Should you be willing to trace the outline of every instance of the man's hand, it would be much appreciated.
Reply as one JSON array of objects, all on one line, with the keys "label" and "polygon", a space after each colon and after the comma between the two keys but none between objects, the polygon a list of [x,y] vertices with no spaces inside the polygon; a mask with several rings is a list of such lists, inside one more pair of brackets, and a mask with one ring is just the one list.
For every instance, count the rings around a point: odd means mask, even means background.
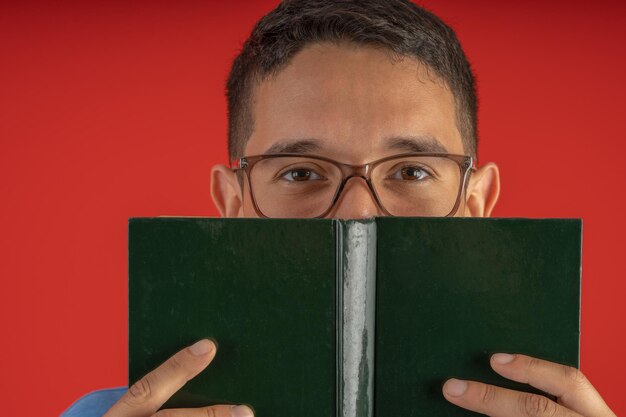
[{"label": "man's hand", "polygon": [[207,407],[191,409],[169,409],[158,411],[165,402],[188,381],[205,369],[215,356],[216,350],[215,344],[207,339],[203,339],[191,346],[180,351],[154,370],[130,387],[121,399],[106,413],[104,417],[146,417],[150,416],[167,417],[254,417],[251,409],[244,405],[235,406],[227,405],[218,405]]},{"label": "man's hand", "polygon": [[543,396],[515,391],[473,381],[450,379],[443,386],[444,397],[452,403],[461,407],[493,417],[616,417],[592,385],[578,369],[522,355],[496,354],[491,357],[491,367],[499,374],[509,379],[530,385],[556,397],[557,401],[555,402]]}]

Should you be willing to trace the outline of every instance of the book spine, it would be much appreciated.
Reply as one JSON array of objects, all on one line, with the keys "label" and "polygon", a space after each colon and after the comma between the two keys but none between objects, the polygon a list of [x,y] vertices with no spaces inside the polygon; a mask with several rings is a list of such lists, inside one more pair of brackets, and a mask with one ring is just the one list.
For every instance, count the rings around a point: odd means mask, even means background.
[{"label": "book spine", "polygon": [[338,270],[337,289],[338,313],[337,327],[338,331],[337,338],[337,384],[338,388],[337,417],[373,417],[374,373],[375,314],[376,264],[376,224],[373,220],[365,221],[338,221],[337,235],[338,239],[337,250]]}]

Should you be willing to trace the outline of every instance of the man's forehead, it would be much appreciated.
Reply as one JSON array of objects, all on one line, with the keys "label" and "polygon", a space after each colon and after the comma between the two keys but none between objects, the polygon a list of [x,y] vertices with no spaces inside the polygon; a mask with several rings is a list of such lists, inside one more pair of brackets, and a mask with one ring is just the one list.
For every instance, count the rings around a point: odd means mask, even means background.
[{"label": "man's forehead", "polygon": [[410,58],[399,60],[386,51],[375,48],[350,45],[323,44],[305,48],[281,71],[255,88],[253,107],[254,130],[246,148],[246,154],[263,153],[273,150],[283,151],[288,148],[310,152],[315,146],[320,151],[350,155],[388,152],[403,150],[463,153],[463,146],[456,124],[454,101],[452,94],[445,84],[415,60]]}]

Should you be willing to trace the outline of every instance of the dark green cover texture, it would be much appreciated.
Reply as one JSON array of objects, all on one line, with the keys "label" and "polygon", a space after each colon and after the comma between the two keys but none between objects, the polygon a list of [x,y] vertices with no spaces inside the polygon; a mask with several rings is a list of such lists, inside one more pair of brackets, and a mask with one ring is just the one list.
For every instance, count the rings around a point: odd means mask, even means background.
[{"label": "dark green cover texture", "polygon": [[396,218],[379,218],[378,223],[375,396],[376,416],[461,416],[472,414],[448,403],[441,394],[442,382],[451,377],[479,380],[515,389],[529,389],[498,376],[488,366],[490,355],[497,352],[522,353],[578,367],[581,230],[579,220],[469,219],[430,219],[426,221],[407,221]]},{"label": "dark green cover texture", "polygon": [[[350,340],[340,340],[347,307],[341,300],[351,284],[345,278],[346,230],[353,222],[327,219],[303,220],[181,218],[130,219],[129,228],[129,383],[137,380],[179,350],[206,336],[218,340],[219,348],[214,362],[169,401],[165,407],[200,406],[221,403],[250,404],[258,417],[347,417],[342,401],[343,351]],[[374,368],[358,375],[373,372],[373,415],[380,417],[413,416],[467,416],[475,414],[445,402],[440,385],[449,377],[480,380],[516,389],[530,389],[502,378],[489,369],[489,355],[496,352],[523,353],[574,366],[579,362],[581,221],[557,220],[442,218],[386,218],[365,221],[374,233],[375,278],[374,314],[367,320],[375,320],[367,336],[374,339]]]},{"label": "dark green cover texture", "polygon": [[168,403],[168,407],[198,406],[216,403],[250,403],[258,415],[275,416],[332,416],[335,408],[335,236],[333,223],[320,221],[273,221],[157,218],[153,219],[131,219],[129,227],[129,309],[129,381],[135,381],[180,349],[204,337],[216,338],[219,345],[216,357],[207,370],[191,381]]}]

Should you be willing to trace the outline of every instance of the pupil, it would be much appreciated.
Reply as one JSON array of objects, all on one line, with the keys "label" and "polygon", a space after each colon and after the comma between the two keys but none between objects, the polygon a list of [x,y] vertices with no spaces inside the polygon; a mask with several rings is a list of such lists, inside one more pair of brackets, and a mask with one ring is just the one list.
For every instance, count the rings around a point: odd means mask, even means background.
[{"label": "pupil", "polygon": [[292,172],[292,178],[297,181],[301,181],[309,178],[310,176],[310,171],[306,170],[295,170],[293,171]]},{"label": "pupil", "polygon": [[418,173],[417,174],[417,169],[413,168],[405,168],[402,170],[403,176],[406,179],[414,179],[417,177]]}]

